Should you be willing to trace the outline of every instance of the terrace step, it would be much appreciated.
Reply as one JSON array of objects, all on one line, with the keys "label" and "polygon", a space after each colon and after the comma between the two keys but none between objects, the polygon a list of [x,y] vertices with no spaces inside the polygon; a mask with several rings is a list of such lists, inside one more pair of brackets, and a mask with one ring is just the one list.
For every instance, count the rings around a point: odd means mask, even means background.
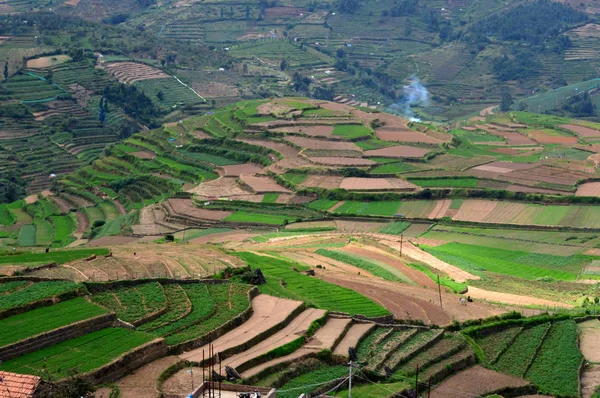
[{"label": "terrace step", "polygon": [[[253,346],[282,329],[303,310],[304,306],[303,302],[279,298],[263,294],[252,299],[253,314],[245,323],[215,340],[212,344],[215,353],[218,353],[221,360],[236,353]],[[204,356],[208,360],[208,345],[184,353],[179,356],[182,359],[194,362],[201,362]]]},{"label": "terrace step", "polygon": [[438,342],[444,336],[444,330],[431,331],[428,331],[416,334],[409,340],[389,355],[380,368],[381,370],[384,366],[394,371],[401,365],[405,363],[418,354]]},{"label": "terrace step", "polygon": [[333,350],[349,329],[352,323],[352,319],[342,319],[330,318],[325,325],[316,332],[309,342],[299,349],[288,355],[268,361],[241,372],[241,376],[245,379],[247,379],[258,375],[265,370],[280,366],[286,365],[303,358],[314,356],[322,350]]},{"label": "terrace step", "polygon": [[333,353],[339,356],[349,357],[348,351],[350,347],[351,348],[356,349],[360,341],[373,330],[377,325],[368,323],[362,324],[358,323],[352,325],[344,337],[336,347]]},{"label": "terrace step", "polygon": [[253,365],[250,361],[274,349],[293,341],[306,334],[312,322],[321,318],[327,313],[324,310],[309,308],[300,313],[300,314],[290,321],[288,325],[279,331],[255,345],[221,362],[224,370],[226,365],[235,368],[239,368],[245,366],[249,368]]}]

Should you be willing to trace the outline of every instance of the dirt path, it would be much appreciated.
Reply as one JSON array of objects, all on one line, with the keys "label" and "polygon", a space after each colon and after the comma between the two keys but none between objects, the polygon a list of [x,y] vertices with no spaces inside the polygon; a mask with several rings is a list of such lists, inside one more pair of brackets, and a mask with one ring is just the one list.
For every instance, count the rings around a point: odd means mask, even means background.
[{"label": "dirt path", "polygon": [[[253,314],[248,320],[238,327],[215,340],[212,344],[216,353],[222,352],[226,350],[243,344],[260,334],[283,322],[290,314],[298,309],[304,303],[297,301],[284,299],[262,294],[252,300]],[[198,362],[202,360],[203,355],[207,356],[208,350],[208,345],[179,355],[181,359]]]},{"label": "dirt path", "polygon": [[82,211],[77,211],[76,214],[77,220],[77,224],[76,233],[82,233],[86,231],[88,229],[89,225],[89,221],[86,216]]},{"label": "dirt path", "polygon": [[[457,282],[464,282],[468,280],[478,280],[481,278],[457,267],[449,264],[439,259],[415,246],[409,242],[404,242],[402,255],[418,261],[422,262],[445,273]],[[376,236],[380,239],[380,243],[390,247],[395,250],[399,250],[400,241],[389,240],[390,236],[384,236]]]},{"label": "dirt path", "polygon": [[580,334],[580,348],[582,353],[587,361],[592,362],[600,363],[600,323],[597,319],[576,324]]},{"label": "dirt path", "polygon": [[113,205],[114,205],[121,215],[125,215],[127,212],[124,206],[117,200],[112,200]]},{"label": "dirt path", "polygon": [[497,302],[511,305],[522,306],[529,306],[533,305],[540,306],[567,308],[572,308],[572,305],[528,296],[524,296],[512,294],[496,292],[486,290],[470,286],[468,293],[474,299],[484,300],[492,302]]},{"label": "dirt path", "polygon": [[436,398],[446,398],[459,395],[463,398],[475,398],[488,395],[507,387],[519,387],[529,385],[529,382],[520,378],[503,374],[477,365],[471,368],[461,372],[445,380],[436,388],[431,391],[431,397]]},{"label": "dirt path", "polygon": [[580,381],[581,387],[582,398],[591,398],[595,391],[596,387],[600,385],[600,365],[589,365],[584,368]]},{"label": "dirt path", "polygon": [[349,348],[356,348],[361,338],[376,326],[373,324],[368,323],[364,324],[353,324],[344,337],[335,349],[334,352],[335,355],[344,356],[348,357],[348,352]]},{"label": "dirt path", "polygon": [[71,207],[68,202],[61,198],[57,196],[50,196],[51,200],[55,202],[59,207],[60,209],[60,213],[64,215],[69,213]]},{"label": "dirt path", "polygon": [[146,365],[120,380],[116,383],[120,391],[120,397],[123,398],[158,397],[159,393],[156,389],[156,383],[159,376],[164,370],[178,361],[177,356],[168,356],[152,362]]}]

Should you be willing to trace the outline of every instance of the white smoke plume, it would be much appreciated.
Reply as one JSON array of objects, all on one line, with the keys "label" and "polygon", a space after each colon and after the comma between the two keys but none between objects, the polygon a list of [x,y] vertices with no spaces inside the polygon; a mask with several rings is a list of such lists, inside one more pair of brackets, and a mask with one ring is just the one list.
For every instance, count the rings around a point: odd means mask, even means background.
[{"label": "white smoke plume", "polygon": [[405,85],[402,90],[402,99],[397,103],[392,105],[391,108],[405,116],[411,121],[420,123],[421,119],[417,118],[411,108],[414,105],[427,105],[429,102],[429,94],[427,89],[423,85],[417,77],[413,76],[409,85]]}]

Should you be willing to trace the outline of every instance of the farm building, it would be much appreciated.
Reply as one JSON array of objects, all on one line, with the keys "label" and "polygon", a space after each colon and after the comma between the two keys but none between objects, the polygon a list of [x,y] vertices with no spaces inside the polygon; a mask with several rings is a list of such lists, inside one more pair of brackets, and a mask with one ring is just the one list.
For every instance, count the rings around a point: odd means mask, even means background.
[{"label": "farm building", "polygon": [[33,397],[41,381],[40,377],[20,374],[2,371],[0,371],[0,397],[23,398],[29,398]]}]

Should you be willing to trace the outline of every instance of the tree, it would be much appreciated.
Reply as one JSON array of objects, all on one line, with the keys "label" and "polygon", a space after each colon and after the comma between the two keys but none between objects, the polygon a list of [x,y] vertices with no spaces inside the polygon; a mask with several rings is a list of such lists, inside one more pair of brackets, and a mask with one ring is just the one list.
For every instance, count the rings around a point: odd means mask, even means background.
[{"label": "tree", "polygon": [[287,69],[288,65],[286,60],[284,59],[283,58],[280,64],[280,69],[281,71],[285,71]]},{"label": "tree", "polygon": [[4,79],[7,80],[8,78],[9,73],[8,68],[8,62],[6,62],[4,66]]},{"label": "tree", "polygon": [[346,55],[346,53],[344,49],[343,48],[339,48],[336,53],[336,57],[339,58],[344,58]]},{"label": "tree", "polygon": [[509,111],[513,103],[514,103],[513,98],[509,90],[508,89],[504,89],[502,93],[502,97],[501,102],[500,109],[503,113]]},{"label": "tree", "polygon": [[164,99],[164,94],[161,89],[157,93],[157,98],[161,101],[165,100]]}]

